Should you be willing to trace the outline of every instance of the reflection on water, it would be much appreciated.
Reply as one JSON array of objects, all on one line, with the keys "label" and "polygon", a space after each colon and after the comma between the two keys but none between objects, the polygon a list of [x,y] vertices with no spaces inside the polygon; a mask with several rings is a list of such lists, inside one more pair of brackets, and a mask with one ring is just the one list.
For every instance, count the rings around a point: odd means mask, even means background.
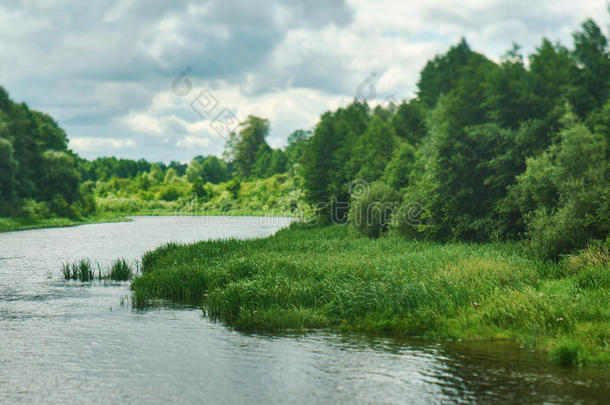
[{"label": "reflection on water", "polygon": [[204,318],[200,310],[191,308],[162,308],[139,313],[122,304],[129,295],[128,283],[77,283],[60,280],[59,269],[61,262],[87,257],[104,265],[120,256],[134,261],[146,250],[171,240],[184,242],[217,237],[252,237],[268,235],[288,223],[287,219],[216,217],[185,223],[170,217],[140,217],[129,223],[87,225],[74,228],[48,229],[0,234],[0,402],[106,403],[119,402],[152,403],[182,402],[187,403],[332,403],[513,402],[536,403],[605,403],[610,394],[609,374],[600,369],[573,370],[551,366],[540,356],[513,346],[484,343],[436,343],[369,338],[356,335],[339,335],[325,331],[305,334],[272,336],[243,334]]}]

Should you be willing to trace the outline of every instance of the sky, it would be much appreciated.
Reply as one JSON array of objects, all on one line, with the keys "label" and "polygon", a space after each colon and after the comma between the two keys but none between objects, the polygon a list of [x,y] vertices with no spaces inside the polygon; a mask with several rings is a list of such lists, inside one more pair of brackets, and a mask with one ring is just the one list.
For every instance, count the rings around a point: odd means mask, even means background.
[{"label": "sky", "polygon": [[374,0],[220,0],[198,1],[176,0],[99,0],[91,3],[77,0],[0,0],[0,83],[14,100],[50,114],[68,134],[70,148],[84,157],[112,156],[155,161],[189,161],[194,155],[221,154],[228,134],[250,114],[270,119],[269,145],[282,148],[295,129],[313,129],[322,112],[344,106],[356,98],[364,98],[372,105],[413,98],[419,73],[427,61],[465,37],[473,49],[497,61],[517,42],[525,55],[532,53],[544,37],[571,47],[572,34],[586,18],[593,18],[607,33],[610,20],[607,0],[438,0],[432,1]]}]

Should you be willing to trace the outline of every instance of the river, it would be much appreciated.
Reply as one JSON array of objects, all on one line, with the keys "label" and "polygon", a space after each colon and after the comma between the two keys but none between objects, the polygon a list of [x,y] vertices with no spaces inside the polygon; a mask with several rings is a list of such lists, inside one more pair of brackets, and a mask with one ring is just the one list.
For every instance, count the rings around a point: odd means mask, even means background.
[{"label": "river", "polygon": [[510,402],[531,403],[606,403],[610,395],[610,381],[607,370],[596,368],[568,369],[549,364],[545,357],[510,344],[410,341],[339,334],[328,331],[276,335],[244,334],[204,317],[200,309],[174,306],[138,312],[129,306],[129,282],[85,283],[62,280],[60,273],[61,264],[85,257],[104,265],[120,256],[134,262],[146,251],[170,241],[187,242],[211,238],[239,237],[246,238],[268,236],[289,223],[289,219],[245,217],[134,217],[132,222],[85,225],[77,227],[0,233],[0,403],[133,403],[142,404],[165,403],[418,403]]}]

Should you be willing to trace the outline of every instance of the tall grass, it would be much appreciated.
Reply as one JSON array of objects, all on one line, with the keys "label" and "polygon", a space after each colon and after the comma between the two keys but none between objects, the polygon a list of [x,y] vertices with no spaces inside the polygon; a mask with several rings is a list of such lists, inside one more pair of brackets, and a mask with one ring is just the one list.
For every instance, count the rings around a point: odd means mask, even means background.
[{"label": "tall grass", "polygon": [[92,262],[88,259],[83,259],[71,264],[65,262],[62,266],[62,272],[65,279],[68,279],[84,281],[90,281],[94,280],[95,276],[95,272],[93,268]]},{"label": "tall grass", "polygon": [[[608,268],[597,263],[592,267],[566,270],[567,263],[546,263],[527,255],[521,245],[514,243],[478,244],[457,243],[442,245],[390,237],[372,240],[352,237],[343,226],[312,228],[293,224],[290,228],[265,239],[243,241],[235,240],[214,240],[185,245],[171,244],[146,254],[143,259],[143,273],[132,282],[134,304],[140,307],[157,298],[202,304],[208,314],[242,330],[263,330],[330,327],[389,335],[412,335],[436,338],[514,339],[535,348],[555,353],[554,358],[563,363],[568,363],[569,354],[559,354],[560,342],[577,342],[578,347],[576,364],[599,363],[610,364],[610,318]],[[570,345],[563,353],[573,351]]]},{"label": "tall grass", "polygon": [[132,279],[136,273],[133,265],[129,263],[124,259],[118,259],[112,262],[109,269],[103,272],[101,266],[97,262],[97,276],[96,278],[94,267],[91,260],[87,259],[80,259],[79,261],[72,263],[64,263],[61,269],[64,279],[69,280],[77,280],[86,282],[101,280],[126,281]]},{"label": "tall grass", "polygon": [[118,259],[111,263],[110,271],[107,273],[106,278],[113,280],[122,281],[126,281],[131,279],[133,275],[133,270],[132,265],[128,263],[125,259]]}]

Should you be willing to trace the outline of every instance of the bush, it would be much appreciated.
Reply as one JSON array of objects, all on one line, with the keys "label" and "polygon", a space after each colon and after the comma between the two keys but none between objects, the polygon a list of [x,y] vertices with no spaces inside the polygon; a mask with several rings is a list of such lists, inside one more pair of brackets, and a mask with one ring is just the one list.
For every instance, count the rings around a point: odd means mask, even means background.
[{"label": "bush", "polygon": [[63,196],[59,194],[55,194],[52,199],[48,204],[49,208],[50,208],[51,212],[60,217],[70,218],[74,216],[70,205]]},{"label": "bush", "polygon": [[108,212],[131,213],[136,212],[142,208],[140,203],[136,199],[126,198],[108,198],[98,200],[99,206],[99,210],[103,212]]},{"label": "bush", "polygon": [[173,187],[169,187],[162,191],[159,198],[165,201],[174,201],[181,197],[180,193]]},{"label": "bush", "polygon": [[387,232],[389,224],[393,214],[397,210],[400,198],[396,191],[386,184],[379,182],[371,183],[371,187],[353,200],[350,209],[348,219],[350,224],[357,233],[369,237],[375,238]]},{"label": "bush", "polygon": [[562,254],[567,253],[586,244],[589,236],[586,231],[584,220],[573,215],[573,211],[568,208],[562,208],[552,215],[542,210],[537,211],[528,222],[528,231],[531,238],[531,242],[532,252],[544,259],[556,259]]},{"label": "bush", "polygon": [[228,190],[230,194],[233,199],[238,199],[241,188],[241,183],[238,178],[233,178],[232,180],[227,183],[227,188],[226,186],[227,192]]},{"label": "bush", "polygon": [[22,205],[18,213],[19,216],[25,219],[30,220],[37,220],[46,219],[51,217],[51,213],[46,203],[44,202],[37,202],[31,199],[27,199],[22,202]]},{"label": "bush", "polygon": [[568,112],[564,118],[567,127],[561,131],[561,143],[552,146],[540,156],[528,159],[526,172],[517,177],[517,184],[511,187],[509,198],[520,210],[532,241],[532,247],[544,259],[557,259],[560,255],[584,248],[590,240],[605,239],[610,228],[608,213],[608,203],[610,199],[610,163],[607,158],[608,146],[608,139],[602,133],[593,133],[585,126],[577,121]]}]

